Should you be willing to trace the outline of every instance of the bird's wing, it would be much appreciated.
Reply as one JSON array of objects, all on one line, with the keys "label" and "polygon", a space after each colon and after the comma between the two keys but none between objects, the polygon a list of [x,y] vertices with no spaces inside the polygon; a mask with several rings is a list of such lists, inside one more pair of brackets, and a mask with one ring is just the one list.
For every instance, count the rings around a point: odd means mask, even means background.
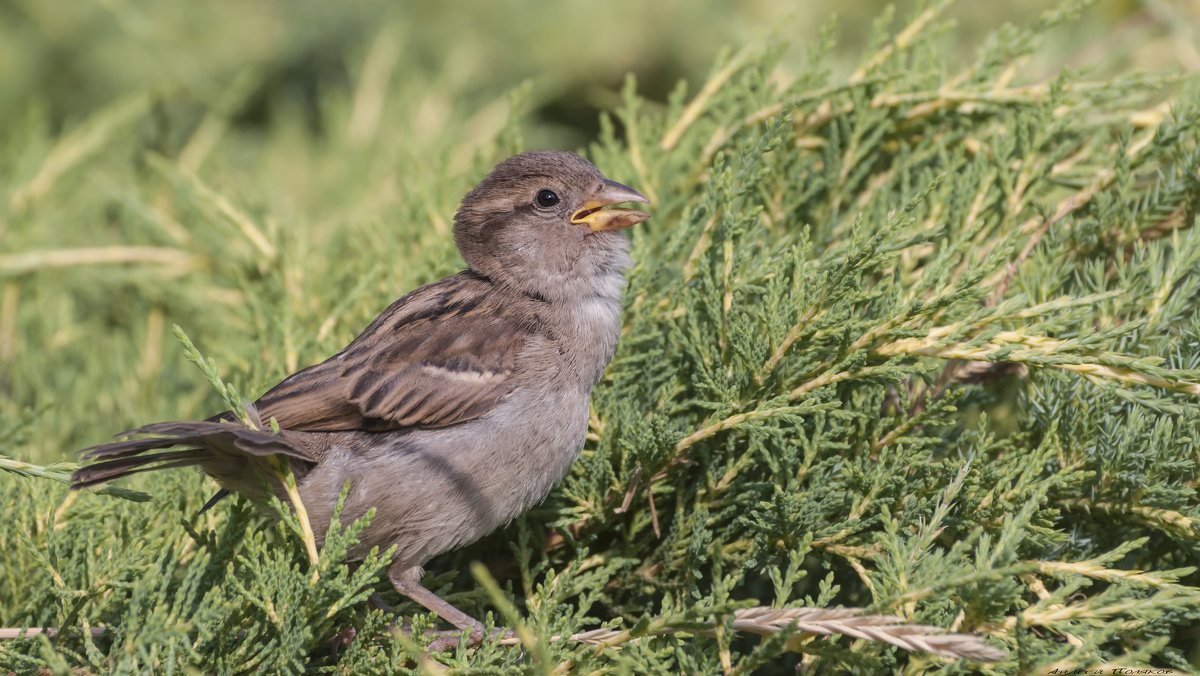
[{"label": "bird's wing", "polygon": [[264,421],[274,417],[282,429],[305,431],[367,430],[378,431],[411,427],[442,427],[482,416],[514,389],[514,365],[522,349],[537,335],[536,320],[506,307],[493,293],[486,293],[491,282],[466,272],[417,290],[394,303],[343,351],[322,363],[295,373],[255,402]]}]

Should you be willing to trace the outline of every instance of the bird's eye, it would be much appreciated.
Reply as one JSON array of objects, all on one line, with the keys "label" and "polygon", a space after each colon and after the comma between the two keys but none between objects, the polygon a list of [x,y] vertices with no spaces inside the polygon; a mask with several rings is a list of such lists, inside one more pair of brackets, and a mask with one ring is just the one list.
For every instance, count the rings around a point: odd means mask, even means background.
[{"label": "bird's eye", "polygon": [[554,191],[547,189],[543,189],[538,191],[535,197],[535,200],[538,205],[544,208],[552,207],[556,205],[560,202],[560,198]]}]

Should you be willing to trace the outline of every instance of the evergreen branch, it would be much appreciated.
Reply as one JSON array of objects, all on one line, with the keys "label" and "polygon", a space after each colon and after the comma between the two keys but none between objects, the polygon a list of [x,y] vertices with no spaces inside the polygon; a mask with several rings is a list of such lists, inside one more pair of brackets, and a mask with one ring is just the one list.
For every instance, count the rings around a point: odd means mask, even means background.
[{"label": "evergreen branch", "polygon": [[932,21],[943,13],[956,0],[941,0],[941,2],[926,8],[895,36],[893,40],[856,69],[847,80],[851,83],[861,82],[871,72],[889,60],[896,53],[907,49],[913,41]]},{"label": "evergreen branch", "polygon": [[[1167,369],[1157,369],[1161,376],[1146,372],[1144,367],[1135,367],[1135,358],[1112,352],[1082,353],[1071,342],[1012,331],[997,332],[988,343],[973,345],[966,342],[946,344],[939,337],[953,332],[953,327],[938,327],[931,330],[927,337],[903,339],[875,347],[872,351],[881,356],[905,355],[977,361],[1019,363],[1068,370],[1099,379],[1114,380],[1123,384],[1140,384],[1200,396],[1200,383],[1190,381],[1175,371]],[[1026,350],[1016,350],[1013,346],[1028,346]]]},{"label": "evergreen branch", "polygon": [[1155,608],[1172,608],[1177,610],[1200,607],[1200,590],[1188,586],[1179,589],[1167,588],[1149,599],[1123,598],[1113,601],[1110,593],[1103,593],[1094,597],[1087,597],[1077,603],[1064,604],[1054,603],[1040,603],[1025,610],[1017,617],[1009,617],[1002,623],[983,625],[980,630],[998,633],[1009,633],[1021,623],[1027,626],[1041,626],[1060,631],[1065,627],[1082,626],[1099,621],[1130,615],[1134,617],[1121,623],[1121,631],[1130,631],[1144,626],[1150,621],[1147,612]]},{"label": "evergreen branch", "polygon": [[[76,463],[60,462],[44,466],[18,461],[5,456],[0,456],[0,469],[25,477],[49,479],[68,486],[71,485],[71,473],[80,466]],[[98,488],[98,493],[136,502],[146,502],[152,498],[148,493],[108,485]]]},{"label": "evergreen branch", "polygon": [[1081,575],[1111,583],[1129,583],[1161,589],[1171,589],[1181,591],[1196,591],[1176,583],[1178,577],[1194,572],[1194,567],[1165,572],[1126,570],[1110,568],[1090,561],[1076,562],[1052,561],[1033,561],[1029,562],[1037,565],[1038,573],[1059,576]]},{"label": "evergreen branch", "polygon": [[87,120],[69,133],[63,135],[44,159],[35,176],[26,184],[14,190],[9,203],[11,212],[15,214],[21,214],[53,189],[55,185],[66,173],[97,153],[114,138],[119,136],[121,130],[137,121],[154,102],[153,96],[142,92],[120,99],[97,111]]},{"label": "evergreen branch", "polygon": [[0,254],[0,273],[25,273],[40,270],[58,268],[70,268],[82,265],[150,264],[163,266],[171,276],[183,275],[199,265],[197,257],[178,249],[167,247],[139,246],[111,246],[90,248],[32,251],[10,254]]},{"label": "evergreen branch", "polygon": [[[993,104],[1001,106],[1015,104],[1031,105],[1045,101],[1057,88],[1060,93],[1072,93],[1101,91],[1113,83],[1103,81],[1090,82],[1042,83],[1017,87],[995,87],[985,90],[955,90],[951,88],[894,93],[881,93],[872,98],[869,104],[872,109],[892,108],[910,104],[919,104],[905,114],[905,120],[912,120],[944,109],[967,104]],[[1160,105],[1156,105],[1153,109],[1131,113],[1128,118],[1133,126],[1142,127],[1153,126]],[[1066,109],[1059,114],[1067,114]]]},{"label": "evergreen branch", "polygon": [[[1118,175],[1115,170],[1105,168],[1097,171],[1095,179],[1088,186],[1059,202],[1051,218],[1031,217],[1019,227],[1020,232],[1030,234],[1018,256],[996,277],[984,284],[994,288],[990,303],[995,304],[1004,296],[1013,278],[1022,264],[1031,254],[1049,230],[1071,214],[1090,203],[1096,194],[1109,188]],[[1150,129],[1126,149],[1125,156],[1133,158],[1155,139],[1155,129]]]},{"label": "evergreen branch", "polygon": [[723,66],[710,76],[700,91],[685,108],[676,122],[664,135],[659,144],[660,149],[664,151],[672,150],[678,143],[688,128],[699,119],[709,102],[733,75],[744,66],[749,57],[753,52],[749,44],[740,50]]},{"label": "evergreen branch", "polygon": [[[940,111],[959,106],[965,114],[984,104],[1001,107],[1017,105],[1032,107],[1045,102],[1056,90],[1063,93],[1078,93],[1101,92],[1115,84],[1107,81],[1044,83],[1016,87],[998,87],[982,90],[955,90],[951,84],[937,89],[906,92],[883,92],[876,94],[862,106],[850,101],[836,105],[830,100],[823,101],[811,114],[796,122],[797,142],[815,142],[821,146],[826,142],[823,138],[806,136],[839,118],[849,116],[864,108],[869,111],[890,110],[912,105],[902,116],[905,121],[911,122]],[[1147,110],[1131,112],[1128,116],[1129,124],[1136,128],[1152,127],[1162,119],[1162,111],[1168,102]],[[982,152],[983,148],[977,139],[968,138],[963,141],[972,153]],[[1068,114],[1073,109],[1065,108],[1058,114]],[[1067,169],[1065,165],[1057,168],[1057,172]]]},{"label": "evergreen branch", "polygon": [[806,406],[785,406],[780,407],[761,409],[733,415],[703,428],[686,437],[678,442],[675,447],[675,456],[681,456],[694,444],[724,431],[736,428],[747,422],[790,413],[796,413],[806,409]]},{"label": "evergreen branch", "polygon": [[192,132],[178,154],[178,165],[188,172],[197,172],[220,140],[228,131],[232,118],[241,107],[245,105],[247,98],[253,95],[262,84],[263,74],[252,68],[239,73],[222,93],[215,106],[206,113],[204,117]]},{"label": "evergreen branch", "polygon": [[638,184],[651,203],[659,203],[659,187],[657,178],[650,170],[643,152],[643,146],[646,142],[641,131],[644,116],[640,113],[645,102],[637,95],[637,80],[633,72],[625,76],[625,83],[621,93],[623,105],[618,114],[624,126],[628,159],[634,170]]},{"label": "evergreen branch", "polygon": [[895,370],[895,366],[885,365],[866,367],[852,371],[828,371],[819,376],[811,379],[790,391],[787,395],[789,399],[797,399],[817,389],[842,382],[861,379],[874,375],[887,373]]},{"label": "evergreen branch", "polygon": [[691,251],[682,268],[684,283],[690,281],[694,276],[697,270],[697,266],[701,258],[707,251],[711,243],[711,233],[717,222],[721,212],[716,212],[707,219],[703,225]]},{"label": "evergreen branch", "polygon": [[[0,640],[11,640],[34,637],[34,636],[43,635],[49,638],[57,638],[60,634],[59,628],[51,627],[42,628],[34,627],[27,628],[0,628]],[[93,627],[87,630],[92,638],[97,638],[104,635],[107,630],[103,627]]]},{"label": "evergreen branch", "polygon": [[274,261],[277,257],[277,251],[274,245],[247,213],[240,209],[226,196],[218,192],[203,181],[196,174],[181,166],[174,166],[165,158],[157,154],[151,153],[147,155],[148,163],[166,176],[180,181],[189,188],[201,203],[221,216],[236,228],[258,251],[265,260]]},{"label": "evergreen branch", "polygon": [[296,515],[300,528],[300,532],[312,570],[310,583],[315,585],[319,578],[319,555],[313,530],[305,507],[300,496],[294,475],[285,457],[281,455],[272,455],[270,460],[278,481],[282,485]]},{"label": "evergreen branch", "polygon": [[869,572],[863,564],[859,557],[840,552],[836,548],[832,547],[828,551],[842,555],[858,576],[869,593],[873,600],[878,600],[879,596],[876,586]]},{"label": "evergreen branch", "polygon": [[[294,511],[299,528],[299,533],[305,548],[312,571],[309,584],[314,585],[320,580],[320,558],[313,529],[305,506],[300,496],[297,483],[289,461],[285,456],[277,454],[269,457],[268,461],[276,479],[282,487]],[[269,428],[264,425],[258,410],[252,403],[243,402],[242,410],[252,429],[279,434],[281,429],[273,416],[270,420]],[[339,510],[345,498],[345,488],[339,500]]]},{"label": "evergreen branch", "polygon": [[767,375],[771,373],[796,341],[803,336],[804,331],[812,321],[823,315],[825,311],[821,307],[822,303],[818,302],[811,305],[804,315],[796,322],[755,376],[756,383],[762,385]]},{"label": "evergreen branch", "polygon": [[1013,575],[1018,575],[1032,572],[1037,568],[1035,563],[1018,563],[1016,564],[971,572],[956,578],[939,580],[935,583],[897,596],[888,603],[889,607],[896,607],[928,598],[938,591],[950,588],[957,588],[977,583],[1006,578]]},{"label": "evergreen branch", "polygon": [[1145,522],[1167,531],[1190,538],[1197,534],[1195,520],[1177,511],[1143,505],[1128,504],[1124,505],[1084,498],[1062,498],[1056,502],[1068,510],[1098,511],[1116,516],[1134,516]]},{"label": "evergreen branch", "polygon": [[[544,642],[538,640],[529,628],[513,605],[504,594],[495,579],[482,563],[474,562],[471,567],[471,571],[476,580],[483,585],[491,601],[500,611],[505,620],[509,625],[514,627],[512,636],[501,639],[501,644],[512,645],[520,645],[535,657],[535,661],[545,668],[550,664]],[[506,639],[514,643],[505,643]]]},{"label": "evergreen branch", "polygon": [[[1038,598],[1040,603],[1046,604],[1052,608],[1061,608],[1062,604],[1054,602],[1052,595],[1038,577],[1032,573],[1020,575],[1020,578],[1031,590]],[[1083,645],[1083,640],[1071,632],[1063,631],[1061,632],[1069,644],[1077,648]]]},{"label": "evergreen branch", "polygon": [[172,329],[174,334],[183,346],[185,358],[199,368],[207,381],[213,386],[224,401],[229,411],[233,413],[244,426],[253,429],[261,429],[261,424],[256,425],[251,416],[257,414],[253,412],[253,407],[247,406],[241,399],[235,387],[225,382],[220,376],[215,361],[205,358],[179,324],[173,324]]},{"label": "evergreen branch", "polygon": [[[240,400],[237,390],[222,379],[213,360],[205,358],[182,328],[176,324],[173,328],[173,332],[184,347],[186,358],[201,369],[204,376],[223,398],[229,409],[246,428],[279,434],[277,422],[272,417],[269,427],[262,420],[257,408],[250,402]],[[272,455],[268,461],[276,479],[285,492],[297,518],[300,533],[312,570],[310,584],[316,584],[319,578],[319,556],[314,533],[305,507],[300,497],[295,478],[287,459],[279,455]]]},{"label": "evergreen branch", "polygon": [[[1169,214],[1163,219],[1144,228],[1139,229],[1131,236],[1124,227],[1113,227],[1105,238],[1114,244],[1128,247],[1138,241],[1149,242],[1165,237],[1176,231],[1192,227],[1193,223],[1186,218],[1187,212],[1184,207],[1180,207]],[[1074,247],[1071,253],[1077,255],[1084,252],[1083,246]]]},{"label": "evergreen branch", "polygon": [[889,429],[886,434],[881,437],[870,445],[870,451],[873,455],[877,453],[881,450],[892,445],[899,439],[924,423],[929,417],[929,412],[924,410],[916,412],[898,425]]},{"label": "evergreen branch", "polygon": [[[713,159],[717,152],[731,142],[737,133],[753,127],[803,103],[814,100],[819,101],[818,109],[829,110],[829,98],[881,80],[866,79],[860,82],[829,86],[790,95],[787,100],[770,104],[746,115],[732,124],[718,127],[701,151],[698,165],[699,169],[691,179],[690,183],[697,182],[704,169],[710,166]],[[819,137],[798,137],[795,142],[796,147],[805,148],[824,147],[827,143],[826,139]]]}]

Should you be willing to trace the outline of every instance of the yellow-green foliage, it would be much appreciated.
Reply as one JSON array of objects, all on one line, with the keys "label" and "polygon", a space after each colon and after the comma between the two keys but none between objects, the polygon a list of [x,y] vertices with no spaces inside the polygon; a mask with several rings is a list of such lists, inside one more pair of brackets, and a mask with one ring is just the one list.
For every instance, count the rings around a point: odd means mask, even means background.
[{"label": "yellow-green foliage", "polygon": [[[1034,75],[1026,65],[1077,11],[1071,6],[995,32],[968,58],[948,58],[941,45],[948,28],[939,2],[889,30],[886,16],[854,68],[833,68],[832,26],[781,67],[785,41],[756,41],[720,56],[708,75],[655,104],[629,79],[584,150],[605,173],[650,195],[655,218],[632,233],[634,255],[620,351],[594,395],[592,429],[580,462],[547,501],[498,535],[431,563],[432,587],[466,611],[523,627],[526,649],[492,645],[431,658],[446,665],[488,672],[712,673],[791,670],[798,662],[824,673],[1025,673],[1101,665],[1197,668],[1193,628],[1200,617],[1197,469],[1200,426],[1200,91],[1195,80],[1164,73]],[[360,523],[329,539],[314,569],[291,516],[276,521],[232,500],[196,517],[214,484],[186,470],[137,476],[117,491],[68,493],[61,479],[67,452],[143,422],[210,415],[223,404],[207,378],[188,364],[169,327],[178,323],[245,397],[338,349],[396,295],[457,269],[449,222],[458,199],[496,160],[540,142],[575,138],[530,113],[541,101],[510,67],[506,84],[482,90],[422,61],[421,45],[442,62],[503,57],[490,43],[444,50],[445,35],[422,36],[420,21],[357,22],[304,3],[307,53],[345,49],[348,35],[370,35],[332,74],[304,79],[264,57],[245,69],[216,49],[205,68],[138,62],[146,82],[80,115],[64,115],[54,102],[92,95],[86,89],[0,110],[0,453],[0,552],[0,625],[64,627],[63,636],[0,642],[0,668],[22,672],[393,672],[419,668],[421,646],[384,635],[389,619],[362,602],[377,588],[422,630],[433,620],[387,588],[382,555],[351,571],[339,562]],[[743,637],[733,632],[732,610],[755,605],[852,606],[982,636],[1010,656],[989,666],[862,641]],[[102,2],[126,31],[185,30],[203,3],[175,3],[171,20],[152,29],[136,10]],[[548,639],[601,626],[629,629],[610,649]],[[229,34],[241,55],[275,37],[259,19]],[[612,25],[568,34],[585,50]],[[351,626],[358,636],[333,656],[329,640]],[[687,630],[716,616],[722,626],[702,636]],[[568,68],[550,81],[574,88]]]}]

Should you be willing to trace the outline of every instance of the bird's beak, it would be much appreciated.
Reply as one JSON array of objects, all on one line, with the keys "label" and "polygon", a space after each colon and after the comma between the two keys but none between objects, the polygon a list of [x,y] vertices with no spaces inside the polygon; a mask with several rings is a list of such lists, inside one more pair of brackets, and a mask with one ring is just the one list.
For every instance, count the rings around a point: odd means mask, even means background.
[{"label": "bird's beak", "polygon": [[644,195],[629,187],[611,180],[604,179],[600,191],[594,195],[578,210],[571,216],[571,222],[577,224],[587,224],[592,232],[623,229],[644,221],[650,217],[648,213],[626,208],[604,209],[602,207],[631,202],[650,202]]}]

